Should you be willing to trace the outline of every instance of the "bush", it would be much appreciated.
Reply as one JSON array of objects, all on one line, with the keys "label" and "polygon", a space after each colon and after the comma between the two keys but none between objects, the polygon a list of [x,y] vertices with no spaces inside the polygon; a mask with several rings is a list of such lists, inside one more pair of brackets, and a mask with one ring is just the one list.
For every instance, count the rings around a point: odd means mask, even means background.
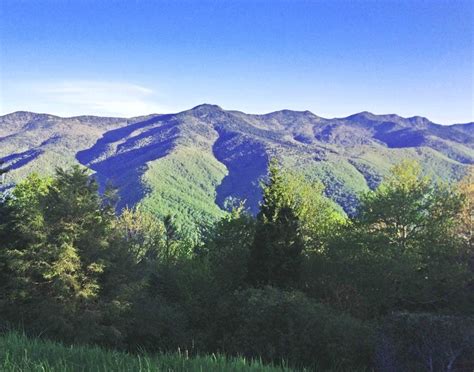
[{"label": "bush", "polygon": [[381,327],[377,337],[376,364],[379,371],[443,371],[462,370],[471,371],[474,367],[474,319],[470,318],[440,315],[424,313],[420,314],[400,313],[387,318]]},{"label": "bush", "polygon": [[248,357],[260,356],[265,360],[274,360],[283,359],[294,365],[302,365],[325,369],[334,367],[356,369],[369,363],[371,352],[371,327],[347,315],[338,314],[326,306],[311,300],[299,292],[289,292],[270,287],[260,289],[250,289],[238,292],[221,303],[218,310],[219,318],[215,325],[216,331],[221,332],[215,336],[220,340],[223,351],[233,354],[243,354]]}]

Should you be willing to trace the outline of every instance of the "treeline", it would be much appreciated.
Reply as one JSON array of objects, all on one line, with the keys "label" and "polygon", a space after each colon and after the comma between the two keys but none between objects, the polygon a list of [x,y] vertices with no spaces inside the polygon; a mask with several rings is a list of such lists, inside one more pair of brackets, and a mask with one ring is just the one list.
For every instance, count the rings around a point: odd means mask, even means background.
[{"label": "treeline", "polygon": [[356,218],[346,218],[324,194],[324,187],[271,163],[263,189],[263,199],[256,218],[247,213],[244,205],[236,205],[229,215],[201,233],[199,244],[187,237],[170,216],[162,219],[139,209],[126,209],[118,217],[115,212],[117,198],[112,188],[99,195],[97,183],[82,168],[58,169],[53,179],[31,175],[0,201],[0,325],[3,329],[20,328],[29,334],[56,339],[68,343],[89,343],[127,350],[213,352],[256,357],[275,362],[284,360],[292,365],[324,370],[330,369],[349,370],[374,368],[383,371],[429,371],[472,370],[474,350],[474,283],[473,218],[474,184],[470,175],[458,185],[446,185],[424,176],[417,164],[406,161],[396,167],[377,189],[362,196]]}]

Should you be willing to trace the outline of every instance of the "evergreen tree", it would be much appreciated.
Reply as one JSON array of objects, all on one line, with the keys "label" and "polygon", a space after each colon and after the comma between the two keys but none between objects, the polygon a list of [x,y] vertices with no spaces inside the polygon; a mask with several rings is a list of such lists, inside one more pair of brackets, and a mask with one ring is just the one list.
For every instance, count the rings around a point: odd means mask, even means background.
[{"label": "evergreen tree", "polygon": [[277,162],[273,160],[270,164],[268,179],[263,185],[263,199],[257,219],[256,231],[250,254],[248,278],[252,285],[265,285],[270,284],[284,287],[293,286],[298,283],[300,267],[304,245],[301,229],[301,222],[298,215],[295,195],[288,188],[282,173]]},{"label": "evergreen tree", "polygon": [[[7,202],[9,222],[2,235],[2,244],[1,248],[9,278],[8,283],[6,305],[6,314],[13,321],[19,321],[37,331],[45,332],[50,335],[68,335],[71,340],[87,340],[95,337],[100,331],[98,326],[100,315],[96,308],[100,289],[100,278],[105,268],[108,254],[108,236],[114,211],[108,206],[104,207],[94,180],[90,179],[85,170],[75,167],[68,171],[58,169],[54,180],[41,179],[33,175],[16,187],[11,198]],[[11,312],[7,309],[18,309]]]},{"label": "evergreen tree", "polygon": [[233,208],[230,213],[217,222],[213,228],[205,244],[212,272],[215,278],[216,283],[226,292],[235,290],[244,286],[248,271],[250,249],[252,245],[255,232],[255,218],[244,210],[244,204],[238,206]]},{"label": "evergreen tree", "polygon": [[43,200],[44,217],[49,229],[48,243],[53,245],[59,249],[59,255],[58,272],[50,274],[61,280],[61,270],[68,271],[67,287],[75,289],[71,295],[84,298],[95,297],[98,291],[97,277],[102,273],[105,265],[104,259],[108,246],[108,236],[114,215],[113,209],[108,203],[104,203],[98,192],[98,186],[94,179],[89,177],[87,170],[76,166],[69,170],[57,169],[55,178],[47,194]]}]

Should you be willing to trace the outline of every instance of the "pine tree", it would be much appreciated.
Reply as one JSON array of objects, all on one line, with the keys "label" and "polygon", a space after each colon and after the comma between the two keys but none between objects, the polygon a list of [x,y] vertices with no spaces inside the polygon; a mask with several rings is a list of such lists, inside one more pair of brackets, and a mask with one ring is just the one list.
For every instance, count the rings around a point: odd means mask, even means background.
[{"label": "pine tree", "polygon": [[[8,237],[0,247],[2,256],[5,260],[8,281],[6,305],[6,316],[15,321],[21,321],[33,330],[44,331],[42,327],[47,324],[47,333],[52,336],[60,335],[71,340],[89,340],[101,331],[98,326],[100,315],[97,308],[101,277],[107,264],[109,242],[108,235],[113,216],[110,206],[105,206],[97,192],[97,184],[90,178],[85,170],[77,167],[67,171],[58,168],[54,180],[42,179],[33,175],[14,189],[12,198],[7,201],[8,223],[3,231],[2,238]],[[16,309],[13,313],[9,309]]]},{"label": "pine tree", "polygon": [[263,185],[263,199],[257,219],[257,226],[253,244],[251,248],[248,275],[250,283],[254,285],[265,285],[269,284],[284,287],[293,286],[298,283],[302,253],[304,246],[303,237],[301,231],[301,222],[296,209],[295,196],[287,186],[286,182],[277,162],[273,160],[270,164],[268,179]]},{"label": "pine tree", "polygon": [[98,186],[94,179],[90,178],[86,170],[76,166],[68,170],[58,169],[54,180],[48,193],[43,200],[44,217],[49,229],[49,243],[59,248],[58,264],[54,267],[59,271],[51,274],[58,280],[62,282],[65,277],[69,278],[64,281],[68,287],[74,289],[70,294],[76,298],[81,297],[85,299],[95,297],[99,290],[97,281],[104,268],[103,258],[108,247],[107,234],[111,226],[113,215],[113,210],[108,204],[103,202],[98,192]]},{"label": "pine tree", "polygon": [[255,233],[255,218],[245,211],[243,202],[241,204],[233,208],[230,213],[217,222],[211,231],[205,244],[207,251],[207,256],[209,260],[214,278],[220,288],[227,292],[235,290],[244,286],[248,271],[248,266],[250,251]]}]

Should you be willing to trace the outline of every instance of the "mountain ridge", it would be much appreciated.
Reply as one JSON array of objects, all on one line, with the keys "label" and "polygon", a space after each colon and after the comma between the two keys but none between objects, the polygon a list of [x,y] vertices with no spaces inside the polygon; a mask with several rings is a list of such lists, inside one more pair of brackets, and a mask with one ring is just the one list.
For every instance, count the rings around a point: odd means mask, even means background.
[{"label": "mountain ridge", "polygon": [[260,198],[259,182],[266,173],[269,158],[278,157],[284,166],[304,173],[308,178],[321,180],[326,186],[326,194],[343,207],[347,213],[354,213],[359,193],[375,188],[391,166],[406,157],[420,161],[425,171],[448,181],[457,181],[474,162],[474,123],[441,125],[419,116],[404,118],[396,114],[378,115],[365,111],[342,118],[326,119],[307,111],[282,110],[256,115],[234,110],[224,110],[219,105],[202,104],[187,110],[170,114],[156,114],[127,118],[86,115],[65,118],[53,115],[21,111],[0,116],[0,158],[11,168],[5,188],[23,178],[32,171],[48,174],[56,167],[79,163],[92,169],[102,186],[111,181],[118,189],[122,200],[120,207],[137,205],[161,213],[174,213],[177,207],[185,222],[200,220],[209,221],[223,214],[227,205],[236,199],[246,200],[249,210],[256,212]]},{"label": "mountain ridge", "polygon": [[323,117],[316,114],[309,110],[304,110],[282,109],[265,113],[245,113],[244,111],[232,109],[225,109],[216,104],[203,103],[186,110],[170,113],[153,113],[136,116],[127,117],[117,116],[105,116],[93,114],[89,114],[68,116],[23,110],[19,110],[0,115],[0,118],[4,118],[9,116],[18,115],[48,116],[63,119],[97,118],[104,119],[132,120],[143,117],[176,114],[205,107],[214,108],[227,112],[240,113],[253,116],[266,116],[282,112],[308,114],[324,120],[340,120],[352,118],[358,116],[367,116],[379,118],[397,118],[412,121],[417,121],[419,120],[446,127],[459,126],[468,125],[466,126],[474,125],[474,122],[455,123],[445,124],[437,123],[424,116],[417,115],[405,117],[395,113],[387,114],[376,114],[366,110],[354,113],[347,116]]}]

